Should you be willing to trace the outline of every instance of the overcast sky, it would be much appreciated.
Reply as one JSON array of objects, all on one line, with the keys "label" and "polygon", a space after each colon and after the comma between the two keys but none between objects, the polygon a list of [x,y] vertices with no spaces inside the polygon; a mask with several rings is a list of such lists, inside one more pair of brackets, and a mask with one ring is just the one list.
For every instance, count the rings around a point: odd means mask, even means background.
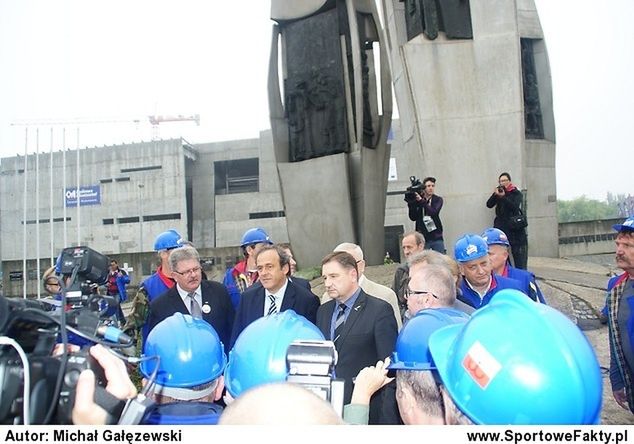
[{"label": "overcast sky", "polygon": [[[28,150],[33,153],[36,147],[35,124],[49,121],[66,122],[53,128],[53,149],[62,147],[62,128],[66,127],[66,147],[76,147],[78,126],[80,146],[110,145],[151,139],[150,115],[200,115],[200,126],[190,122],[160,124],[160,137],[183,137],[193,143],[255,137],[269,127],[266,82],[271,30],[268,0],[224,1],[172,1],[0,0],[0,157],[24,153],[26,127],[14,124],[30,123]],[[536,0],[549,54],[553,79],[557,141],[557,182],[559,198],[566,199],[582,195],[603,199],[608,191],[634,194],[631,176],[631,163],[624,158],[632,155],[631,128],[634,124],[634,50],[634,0]],[[51,126],[40,124],[39,151],[48,151],[51,144]]]}]

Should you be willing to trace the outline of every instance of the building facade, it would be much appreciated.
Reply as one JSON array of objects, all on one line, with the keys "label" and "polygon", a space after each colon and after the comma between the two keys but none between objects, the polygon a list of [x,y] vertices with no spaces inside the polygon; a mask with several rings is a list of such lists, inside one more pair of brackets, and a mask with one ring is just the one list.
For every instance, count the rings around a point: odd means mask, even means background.
[{"label": "building facade", "polygon": [[[42,291],[38,271],[41,276],[64,247],[84,245],[117,260],[131,270],[132,281],[135,285],[157,267],[153,246],[156,235],[173,227],[194,243],[201,253],[208,276],[219,280],[226,268],[240,258],[239,242],[244,231],[255,226],[263,227],[276,242],[288,242],[286,219],[273,152],[271,131],[262,131],[260,138],[193,145],[179,139],[80,149],[54,152],[27,155],[4,158],[0,160],[0,251],[2,263],[4,294],[9,296],[26,294],[35,295]],[[405,204],[401,197],[388,196],[386,220],[401,227],[408,224]],[[402,193],[408,181],[391,181],[395,192]],[[394,238],[390,247],[391,256],[398,258],[398,239]],[[80,187],[79,209],[76,201],[78,174]]]}]

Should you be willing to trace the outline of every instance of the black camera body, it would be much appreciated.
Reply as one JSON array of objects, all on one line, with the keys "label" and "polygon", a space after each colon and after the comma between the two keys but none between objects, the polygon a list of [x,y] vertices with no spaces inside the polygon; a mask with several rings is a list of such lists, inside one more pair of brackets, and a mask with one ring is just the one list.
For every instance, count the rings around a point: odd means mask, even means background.
[{"label": "black camera body", "polygon": [[412,203],[416,202],[416,195],[422,193],[424,189],[424,186],[422,182],[414,176],[410,176],[411,185],[406,189],[404,199],[408,203]]},{"label": "black camera body", "polygon": [[504,186],[500,185],[497,187],[497,191],[500,193],[505,193],[505,189]]},{"label": "black camera body", "polygon": [[288,348],[286,358],[288,370],[287,381],[300,385],[316,394],[323,399],[329,402],[341,417],[343,413],[344,389],[344,380],[334,378],[334,371],[338,356],[333,341],[302,340],[292,341]]},{"label": "black camera body", "polygon": [[96,383],[98,387],[105,387],[107,381],[105,377],[104,370],[90,353],[88,349],[83,349],[78,352],[70,354],[67,361],[65,373],[59,395],[57,415],[59,421],[70,421],[75,398],[75,391],[78,379],[82,371],[88,369],[92,370],[95,375]]},{"label": "black camera body", "polygon": [[0,296],[0,337],[9,338],[23,350],[27,361],[30,390],[24,394],[26,374],[19,352],[5,340],[0,347],[0,424],[11,424],[26,423],[23,411],[26,394],[29,398],[28,422],[35,424],[45,424],[49,423],[70,424],[72,407],[74,403],[74,389],[80,372],[88,368],[94,370],[98,384],[97,389],[104,383],[103,370],[89,354],[87,348],[73,353],[64,353],[59,356],[52,356],[59,334],[63,333],[77,340],[76,345],[90,345],[102,341],[96,336],[105,328],[107,307],[118,304],[115,298],[94,294],[94,284],[106,283],[108,274],[109,258],[87,247],[73,247],[62,250],[57,270],[63,291],[61,304],[57,306],[38,300]]},{"label": "black camera body", "polygon": [[101,254],[85,246],[63,248],[56,267],[59,274],[66,278],[70,278],[66,291],[66,295],[67,303],[72,306],[76,305],[83,306],[93,293],[93,289],[95,285],[101,285],[106,283],[108,278],[110,261],[108,257]]}]

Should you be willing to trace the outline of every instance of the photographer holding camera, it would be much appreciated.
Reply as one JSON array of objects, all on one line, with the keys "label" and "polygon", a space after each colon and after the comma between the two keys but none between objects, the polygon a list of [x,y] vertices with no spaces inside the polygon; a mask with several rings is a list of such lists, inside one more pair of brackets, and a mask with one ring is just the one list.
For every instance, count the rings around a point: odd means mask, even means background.
[{"label": "photographer holding camera", "polygon": [[410,176],[411,186],[407,188],[404,199],[408,204],[410,220],[415,221],[415,229],[423,235],[425,239],[425,248],[434,250],[442,254],[446,253],[443,236],[443,227],[439,215],[443,205],[443,198],[434,194],[436,181],[435,177],[427,177],[421,182],[414,176]]},{"label": "photographer holding camera", "polygon": [[526,270],[527,266],[528,251],[526,225],[527,227],[526,217],[522,210],[523,197],[521,192],[511,181],[511,175],[507,172],[502,172],[499,177],[498,185],[486,203],[487,208],[491,208],[495,207],[496,216],[494,220],[494,228],[498,228],[506,234],[511,247],[514,268]]}]

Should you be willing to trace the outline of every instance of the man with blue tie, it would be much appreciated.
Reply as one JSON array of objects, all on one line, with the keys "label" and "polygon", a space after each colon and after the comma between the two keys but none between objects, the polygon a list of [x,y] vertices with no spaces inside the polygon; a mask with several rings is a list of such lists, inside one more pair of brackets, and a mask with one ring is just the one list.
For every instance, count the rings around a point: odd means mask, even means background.
[{"label": "man with blue tie", "polygon": [[[345,380],[344,397],[344,404],[350,403],[353,386],[352,379],[365,367],[375,365],[377,361],[382,361],[392,353],[398,333],[397,325],[392,308],[387,302],[366,294],[359,286],[359,274],[355,258],[347,252],[334,252],[322,259],[322,274],[328,296],[332,299],[320,306],[317,315],[317,325],[326,338],[333,340],[338,354],[338,361],[335,368],[336,376]],[[370,404],[370,424],[398,424],[400,420],[395,398],[395,388],[393,384],[388,384],[374,395]]]},{"label": "man with blue tie", "polygon": [[319,299],[312,292],[288,279],[288,274],[290,266],[290,258],[280,246],[275,245],[262,247],[254,258],[260,282],[248,288],[242,295],[236,313],[231,339],[231,348],[241,332],[251,323],[257,319],[285,310],[293,310],[313,323],[316,319],[316,313],[319,306]]}]

